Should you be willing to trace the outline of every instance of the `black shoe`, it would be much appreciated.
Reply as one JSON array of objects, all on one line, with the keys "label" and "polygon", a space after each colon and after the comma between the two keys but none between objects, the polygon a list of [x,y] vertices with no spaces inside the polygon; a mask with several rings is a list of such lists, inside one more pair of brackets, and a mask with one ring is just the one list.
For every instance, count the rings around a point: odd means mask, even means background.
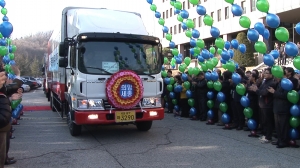
[{"label": "black shoe", "polygon": [[8,165],[16,163],[16,160],[6,160],[5,163],[5,165]]},{"label": "black shoe", "polygon": [[14,157],[7,157],[7,160],[14,160]]},{"label": "black shoe", "polygon": [[275,147],[278,148],[284,148],[289,146],[286,144],[279,144]]},{"label": "black shoe", "polygon": [[272,141],[272,143],[270,144],[274,145],[278,145],[278,141]]}]

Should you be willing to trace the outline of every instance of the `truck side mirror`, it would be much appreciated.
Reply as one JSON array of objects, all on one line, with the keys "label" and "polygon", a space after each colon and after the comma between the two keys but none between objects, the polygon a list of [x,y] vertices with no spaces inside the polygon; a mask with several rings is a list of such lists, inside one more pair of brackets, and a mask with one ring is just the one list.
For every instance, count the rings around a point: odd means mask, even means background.
[{"label": "truck side mirror", "polygon": [[68,45],[67,44],[69,43],[64,42],[60,42],[59,47],[59,56],[64,57],[66,57],[68,54]]},{"label": "truck side mirror", "polygon": [[59,58],[59,67],[63,67],[64,68],[68,66],[68,58],[66,57],[61,57],[63,58]]}]

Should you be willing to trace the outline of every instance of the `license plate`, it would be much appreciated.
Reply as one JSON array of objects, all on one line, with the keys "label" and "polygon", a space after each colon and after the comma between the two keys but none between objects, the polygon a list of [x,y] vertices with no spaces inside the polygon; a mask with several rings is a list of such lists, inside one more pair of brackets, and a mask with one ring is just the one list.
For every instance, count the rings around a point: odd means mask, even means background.
[{"label": "license plate", "polygon": [[136,118],[135,111],[124,111],[120,112],[115,112],[115,121],[118,122],[132,122],[136,120]]}]

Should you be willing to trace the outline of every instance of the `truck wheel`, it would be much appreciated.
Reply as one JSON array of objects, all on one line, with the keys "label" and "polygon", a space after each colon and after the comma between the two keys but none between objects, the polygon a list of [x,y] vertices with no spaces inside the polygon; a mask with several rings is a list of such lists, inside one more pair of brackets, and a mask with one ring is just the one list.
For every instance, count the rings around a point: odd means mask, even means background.
[{"label": "truck wheel", "polygon": [[136,126],[139,131],[148,131],[151,127],[152,125],[152,121],[145,121],[141,122],[136,122]]},{"label": "truck wheel", "polygon": [[54,101],[53,103],[54,99],[52,94],[51,93],[50,100],[50,107],[54,113],[55,112],[56,112],[55,108],[54,107]]},{"label": "truck wheel", "polygon": [[81,125],[78,125],[73,122],[70,111],[67,116],[67,122],[69,129],[71,135],[73,136],[77,136],[81,134]]}]

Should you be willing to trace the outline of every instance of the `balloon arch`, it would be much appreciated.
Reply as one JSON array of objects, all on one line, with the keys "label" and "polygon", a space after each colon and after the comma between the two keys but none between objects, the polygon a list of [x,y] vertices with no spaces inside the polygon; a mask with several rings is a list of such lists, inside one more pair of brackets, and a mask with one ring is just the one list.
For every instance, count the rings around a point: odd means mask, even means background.
[{"label": "balloon arch", "polygon": [[[150,5],[150,9],[154,12],[159,24],[162,26],[162,30],[165,34],[165,38],[169,41],[169,46],[174,56],[170,62],[166,57],[164,60],[165,65],[169,63],[174,70],[176,64],[179,64],[179,71],[183,72],[183,78],[184,82],[183,86],[187,89],[186,94],[191,108],[190,112],[193,116],[196,112],[194,107],[194,102],[190,88],[190,84],[187,78],[187,74],[184,73],[187,70],[189,74],[197,75],[200,71],[204,70],[208,88],[213,89],[218,92],[217,99],[220,103],[219,108],[223,113],[221,120],[227,127],[231,117],[226,113],[228,106],[224,101],[226,96],[221,92],[222,86],[218,79],[218,74],[214,70],[220,60],[222,67],[228,71],[233,72],[232,79],[236,85],[236,90],[238,94],[242,96],[240,102],[244,108],[244,115],[248,119],[247,126],[251,130],[251,134],[256,135],[255,129],[257,128],[257,124],[253,118],[253,111],[249,106],[250,102],[246,95],[246,87],[241,83],[241,76],[234,72],[239,65],[232,59],[234,55],[234,49],[238,50],[242,53],[246,53],[246,46],[235,39],[231,41],[224,41],[220,36],[220,30],[213,26],[214,21],[212,17],[206,13],[206,8],[199,4],[199,0],[188,0],[192,5],[196,5],[196,12],[203,17],[204,24],[211,27],[210,34],[215,40],[216,51],[215,47],[210,47],[209,50],[205,49],[205,43],[200,37],[200,32],[195,28],[195,24],[193,20],[189,18],[189,14],[187,10],[182,9],[182,3],[177,0],[170,0],[170,5],[174,7],[174,12],[177,16],[177,20],[181,23],[181,27],[185,32],[186,37],[190,39],[190,52],[193,57],[198,59],[198,62],[201,68],[187,68],[191,62],[191,58],[187,57],[183,59],[183,55],[179,53],[175,43],[172,39],[172,35],[169,31],[169,29],[165,24],[165,20],[161,17],[161,13],[157,11],[157,7],[152,0],[146,0]],[[275,61],[280,55],[276,49],[267,54],[267,46],[263,41],[259,41],[259,35],[268,40],[270,33],[263,23],[259,22],[255,23],[253,28],[251,28],[251,19],[243,14],[243,10],[241,6],[234,4],[234,0],[224,0],[231,5],[231,11],[234,16],[239,16],[239,25],[247,30],[247,36],[248,40],[255,43],[254,46],[255,51],[263,55],[263,61],[265,65],[269,66],[274,77],[278,78],[282,78],[281,83],[288,92],[287,98],[293,105],[290,110],[291,115],[290,122],[291,129],[290,132],[291,143],[295,144],[295,140],[300,136],[297,128],[300,124],[300,108],[297,104],[299,100],[299,94],[290,87],[292,83],[289,79],[283,78],[284,74],[282,67],[275,65]],[[293,64],[296,69],[300,70],[300,56],[298,56],[298,48],[296,44],[289,41],[289,31],[284,27],[279,27],[280,23],[280,18],[275,14],[269,13],[269,4],[268,0],[256,0],[256,8],[261,12],[266,13],[266,23],[268,27],[275,29],[275,37],[281,42],[286,43],[285,48],[286,54],[291,57],[294,57]],[[161,73],[170,93],[175,110],[179,110],[174,92],[182,92],[182,85],[176,85],[173,77],[168,78],[163,65]],[[208,100],[207,105],[210,109],[207,113],[210,122],[215,114],[211,110],[214,106],[214,93],[210,90],[207,94]],[[300,35],[300,22],[295,27],[296,32]],[[221,60],[213,56],[216,52],[221,55]],[[210,70],[213,72],[206,72]]]}]

